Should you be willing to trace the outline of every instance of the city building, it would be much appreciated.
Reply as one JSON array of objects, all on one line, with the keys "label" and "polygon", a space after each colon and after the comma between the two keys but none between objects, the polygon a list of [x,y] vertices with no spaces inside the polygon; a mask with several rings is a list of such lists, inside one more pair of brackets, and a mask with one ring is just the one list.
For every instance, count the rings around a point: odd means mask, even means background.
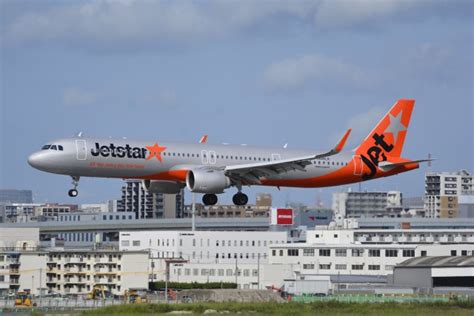
[{"label": "city building", "polygon": [[474,193],[473,184],[473,176],[468,172],[464,170],[456,172],[430,172],[425,174],[425,216],[432,218],[455,218],[460,216],[459,201],[463,195],[471,195]]},{"label": "city building", "polygon": [[474,256],[440,256],[438,257],[418,257],[407,260],[395,266],[394,270],[392,283],[397,286],[404,286],[414,288],[422,289],[429,293],[432,289],[441,287],[458,288],[474,288]]},{"label": "city building", "polygon": [[117,205],[118,211],[133,212],[136,214],[136,218],[183,218],[184,200],[184,190],[177,194],[172,194],[152,193],[146,190],[141,181],[127,180],[122,188],[122,198]]},{"label": "city building", "polygon": [[272,206],[272,195],[268,193],[258,193],[256,196],[256,206],[258,207],[271,208]]},{"label": "city building", "polygon": [[345,192],[333,193],[333,203],[332,207],[334,213],[346,218],[373,217],[399,217],[402,210],[402,195],[400,191],[378,192],[350,192]]},{"label": "city building", "polygon": [[109,249],[66,249],[54,246],[53,248],[39,248],[39,228],[1,228],[0,233],[0,296],[19,291],[31,291],[33,295],[57,293],[63,295],[86,295],[91,292],[94,287],[99,286],[109,291],[114,295],[123,295],[125,291],[131,288],[148,288],[149,251],[127,251],[126,253]]},{"label": "city building", "polygon": [[147,251],[131,251],[123,252],[111,250],[69,250],[60,249],[46,251],[46,275],[45,284],[49,293],[58,293],[68,295],[86,295],[91,292],[94,287],[101,287],[108,291],[113,295],[123,295],[125,291],[131,288],[148,288],[148,269],[149,255]]},{"label": "city building", "polygon": [[203,208],[205,207],[199,209],[199,211],[197,211],[197,215],[204,218],[210,218],[243,217],[247,218],[252,217],[269,217],[270,208],[265,206],[258,207],[253,205],[240,206],[230,205],[216,205]]},{"label": "city building", "polygon": [[287,232],[226,231],[196,231],[192,232],[174,231],[150,231],[146,232],[132,231],[120,233],[120,251],[128,251],[149,250],[151,255],[150,270],[150,280],[155,281],[159,280],[195,282],[236,282],[240,288],[256,288],[265,264],[268,262],[268,251],[270,245],[287,243]]},{"label": "city building", "polygon": [[31,190],[27,190],[7,189],[0,189],[0,203],[4,202],[9,203],[33,203],[32,192]]},{"label": "city building", "polygon": [[[378,230],[368,229],[334,229],[322,227],[312,231],[307,231],[307,241],[303,243],[281,244],[271,244],[268,265],[291,265],[292,275],[288,280],[307,280],[316,279],[321,276],[326,276],[335,287],[331,291],[354,288],[361,284],[370,285],[376,285],[387,284],[389,275],[393,273],[394,267],[408,259],[416,257],[451,256],[474,256],[474,235],[472,230],[440,229],[413,230],[409,229],[392,230],[382,229]],[[276,286],[285,285],[283,279]]]}]

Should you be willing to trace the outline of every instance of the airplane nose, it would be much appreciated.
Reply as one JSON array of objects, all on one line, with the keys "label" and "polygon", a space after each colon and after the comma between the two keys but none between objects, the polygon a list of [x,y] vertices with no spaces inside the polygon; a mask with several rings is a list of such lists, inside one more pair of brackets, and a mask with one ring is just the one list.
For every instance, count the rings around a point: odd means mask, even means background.
[{"label": "airplane nose", "polygon": [[34,153],[28,157],[28,161],[29,165],[37,169],[41,169],[42,163],[43,165],[42,153],[36,152],[38,153]]}]

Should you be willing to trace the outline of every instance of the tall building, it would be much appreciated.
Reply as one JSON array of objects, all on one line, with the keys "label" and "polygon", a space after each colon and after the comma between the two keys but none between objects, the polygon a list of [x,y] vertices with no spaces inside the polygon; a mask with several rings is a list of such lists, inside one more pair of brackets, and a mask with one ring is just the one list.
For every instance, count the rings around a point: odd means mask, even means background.
[{"label": "tall building", "polygon": [[130,180],[125,182],[125,184],[122,188],[122,198],[118,205],[118,211],[134,212],[137,219],[146,218],[183,218],[184,200],[184,190],[177,194],[173,194],[151,193],[146,190],[141,181]]},{"label": "tall building", "polygon": [[373,217],[395,217],[399,216],[402,209],[402,193],[398,191],[390,191],[388,192],[345,192],[333,193],[333,209],[335,214],[339,214],[346,218]]},{"label": "tall building", "polygon": [[464,170],[456,172],[430,172],[425,175],[425,198],[424,203],[426,211],[426,217],[435,218],[452,218],[459,217],[459,202],[461,196],[472,195],[473,193],[473,176],[468,172]]},{"label": "tall building", "polygon": [[268,208],[272,207],[272,195],[268,193],[258,193],[256,197],[256,206],[259,207],[268,207]]},{"label": "tall building", "polygon": [[13,203],[33,203],[32,192],[33,191],[29,190],[5,189],[0,189],[0,202]]}]

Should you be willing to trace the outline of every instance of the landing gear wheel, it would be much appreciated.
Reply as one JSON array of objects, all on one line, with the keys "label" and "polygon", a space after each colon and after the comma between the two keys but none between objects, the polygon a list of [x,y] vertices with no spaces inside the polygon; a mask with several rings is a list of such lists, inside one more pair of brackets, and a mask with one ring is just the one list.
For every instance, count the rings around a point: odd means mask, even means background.
[{"label": "landing gear wheel", "polygon": [[80,177],[78,176],[72,176],[72,179],[73,189],[72,189],[68,191],[68,195],[71,197],[76,197],[78,194],[77,188]]},{"label": "landing gear wheel", "polygon": [[246,194],[239,192],[233,196],[233,203],[238,206],[242,206],[247,204],[248,202],[248,197]]},{"label": "landing gear wheel", "polygon": [[213,194],[205,194],[202,199],[203,203],[207,206],[211,205],[215,205],[218,201],[218,199],[217,195]]}]

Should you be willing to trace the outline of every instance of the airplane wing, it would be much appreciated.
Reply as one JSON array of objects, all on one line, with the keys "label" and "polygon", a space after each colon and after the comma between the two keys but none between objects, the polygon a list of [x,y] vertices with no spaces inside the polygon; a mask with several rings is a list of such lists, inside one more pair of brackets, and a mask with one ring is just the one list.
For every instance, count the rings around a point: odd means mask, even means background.
[{"label": "airplane wing", "polygon": [[224,170],[227,176],[231,178],[234,182],[246,184],[260,184],[260,177],[265,177],[272,176],[294,170],[306,171],[305,167],[312,164],[311,160],[319,159],[337,154],[342,150],[352,130],[348,129],[344,135],[334,148],[324,153],[286,159],[264,162],[227,166]]}]

